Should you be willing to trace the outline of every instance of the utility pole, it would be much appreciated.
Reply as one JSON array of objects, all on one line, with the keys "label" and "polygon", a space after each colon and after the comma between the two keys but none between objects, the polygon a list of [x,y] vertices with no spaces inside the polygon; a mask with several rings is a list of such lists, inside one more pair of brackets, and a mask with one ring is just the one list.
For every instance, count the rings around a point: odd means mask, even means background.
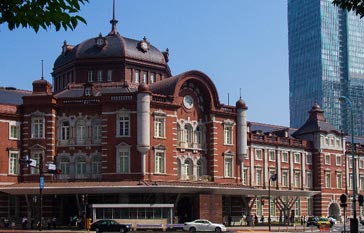
[{"label": "utility pole", "polygon": [[42,217],[43,215],[43,195],[42,191],[44,187],[44,182],[43,165],[43,154],[40,154],[39,163],[39,231],[42,231],[43,225]]}]

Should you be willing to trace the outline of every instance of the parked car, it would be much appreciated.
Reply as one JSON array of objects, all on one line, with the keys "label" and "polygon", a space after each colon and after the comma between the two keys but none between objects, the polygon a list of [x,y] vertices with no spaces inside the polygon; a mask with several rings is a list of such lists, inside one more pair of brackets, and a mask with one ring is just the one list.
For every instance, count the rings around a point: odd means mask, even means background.
[{"label": "parked car", "polygon": [[320,217],[317,222],[317,226],[320,228],[324,225],[331,227],[332,226],[328,218],[322,217]]},{"label": "parked car", "polygon": [[307,227],[312,226],[318,226],[317,221],[318,223],[318,217],[313,216],[309,216],[311,217],[308,217],[307,222]]},{"label": "parked car", "polygon": [[201,231],[209,231],[220,232],[225,231],[227,230],[225,226],[222,224],[213,223],[208,220],[202,219],[198,219],[190,222],[185,222],[184,225],[183,230],[192,232]]},{"label": "parked car", "polygon": [[96,231],[96,233],[107,232],[120,232],[125,233],[129,231],[130,231],[130,226],[126,224],[121,224],[114,220],[110,219],[102,219],[104,220],[99,220],[91,224],[91,229],[89,230]]}]

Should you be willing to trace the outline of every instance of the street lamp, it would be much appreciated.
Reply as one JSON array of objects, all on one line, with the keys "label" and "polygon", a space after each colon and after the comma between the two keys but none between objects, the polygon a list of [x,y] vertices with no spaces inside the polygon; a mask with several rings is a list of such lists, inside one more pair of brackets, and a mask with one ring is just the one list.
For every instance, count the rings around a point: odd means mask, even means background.
[{"label": "street lamp", "polygon": [[343,102],[347,102],[349,104],[351,117],[351,144],[352,164],[352,175],[353,195],[352,199],[353,211],[353,218],[351,219],[350,226],[350,232],[353,233],[358,233],[358,220],[356,214],[356,188],[355,167],[355,163],[354,148],[355,150],[354,143],[354,127],[353,108],[352,102],[349,97],[343,96],[339,96],[339,100]]},{"label": "street lamp", "polygon": [[273,181],[273,182],[277,180],[277,174],[272,174],[269,179],[268,192],[268,220],[269,231],[271,231],[271,194],[270,189],[271,185],[271,181]]}]

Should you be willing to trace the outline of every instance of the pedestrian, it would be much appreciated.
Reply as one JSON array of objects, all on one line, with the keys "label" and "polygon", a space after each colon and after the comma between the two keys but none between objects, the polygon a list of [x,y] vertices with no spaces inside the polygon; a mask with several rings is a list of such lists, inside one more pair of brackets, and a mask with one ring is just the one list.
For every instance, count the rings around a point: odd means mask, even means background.
[{"label": "pedestrian", "polygon": [[22,219],[22,229],[26,229],[28,220],[26,216],[25,215]]},{"label": "pedestrian", "polygon": [[262,215],[260,219],[261,223],[265,222],[264,221],[264,216]]},{"label": "pedestrian", "polygon": [[52,220],[52,224],[54,229],[56,229],[56,217],[53,217]]},{"label": "pedestrian", "polygon": [[228,217],[228,226],[231,226],[232,220],[232,218],[230,214]]},{"label": "pedestrian", "polygon": [[257,226],[258,224],[258,218],[256,214],[255,213],[254,220],[254,225]]}]

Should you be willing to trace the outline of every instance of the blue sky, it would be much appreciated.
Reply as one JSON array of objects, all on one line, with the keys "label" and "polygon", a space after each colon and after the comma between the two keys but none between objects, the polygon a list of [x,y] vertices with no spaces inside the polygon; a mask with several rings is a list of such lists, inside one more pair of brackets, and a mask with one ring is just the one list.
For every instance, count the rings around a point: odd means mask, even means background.
[{"label": "blue sky", "polygon": [[[190,70],[198,70],[203,72],[211,78],[218,90],[220,102],[232,105],[239,99],[241,89],[242,97],[248,105],[248,120],[251,121],[284,126],[289,126],[288,36],[287,21],[287,0],[141,0],[116,0],[116,17],[118,21],[117,27],[120,34],[128,38],[141,39],[145,36],[151,43],[162,51],[169,47],[170,55],[169,65],[173,75]],[[100,32],[105,35],[112,29],[109,22],[112,17],[112,0],[91,0],[88,4],[82,6],[80,14],[86,19],[87,25],[80,24],[74,31],[62,31],[56,32],[54,28],[42,30],[37,33],[30,29],[17,29],[13,31],[9,31],[6,24],[0,25],[0,49],[1,53],[0,86],[11,86],[20,89],[31,90],[33,81],[41,78],[41,60],[44,60],[44,77],[52,83],[51,73],[54,61],[61,52],[64,39],[70,44],[76,45],[87,39],[98,36]]]}]

